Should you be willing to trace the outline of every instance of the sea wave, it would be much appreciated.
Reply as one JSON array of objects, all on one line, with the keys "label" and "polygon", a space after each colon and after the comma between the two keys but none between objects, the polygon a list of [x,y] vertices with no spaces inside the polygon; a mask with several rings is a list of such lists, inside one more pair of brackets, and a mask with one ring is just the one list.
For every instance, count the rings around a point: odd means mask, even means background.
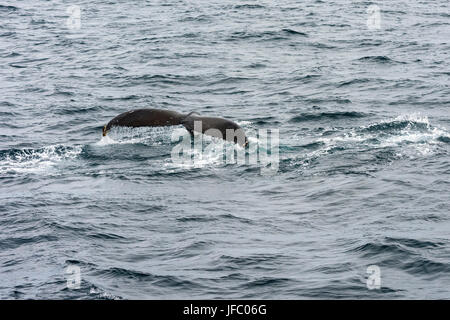
[{"label": "sea wave", "polygon": [[[345,129],[341,128],[334,130],[323,130],[322,137],[314,138],[310,142],[295,143],[295,138],[290,141],[288,146],[282,146],[282,149],[289,153],[282,155],[280,166],[284,172],[317,164],[317,162],[328,157],[339,157],[346,155],[347,162],[352,158],[355,163],[349,164],[349,168],[354,167],[351,171],[362,165],[370,166],[384,164],[404,158],[415,159],[422,157],[429,157],[442,152],[448,152],[446,147],[450,138],[450,132],[443,128],[431,124],[428,117],[417,113],[400,115],[390,119],[381,120],[371,124]],[[304,151],[294,156],[289,152],[290,149]]]},{"label": "sea wave", "polygon": [[35,149],[13,149],[0,151],[0,174],[7,173],[30,173],[46,171],[47,170],[64,160],[73,159],[77,157],[82,151],[82,146],[69,146],[58,144]]}]

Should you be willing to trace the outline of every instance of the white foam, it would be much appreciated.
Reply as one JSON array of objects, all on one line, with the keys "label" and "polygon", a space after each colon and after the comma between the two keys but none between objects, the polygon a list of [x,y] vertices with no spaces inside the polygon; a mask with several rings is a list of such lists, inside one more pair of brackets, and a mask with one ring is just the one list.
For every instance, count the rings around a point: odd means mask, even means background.
[{"label": "white foam", "polygon": [[76,158],[82,151],[82,146],[68,147],[61,145],[51,145],[35,150],[27,150],[17,151],[12,155],[7,155],[4,159],[0,160],[0,173],[16,172],[17,173],[27,173],[44,172],[64,160]]},{"label": "white foam", "polygon": [[185,169],[202,168],[210,166],[219,166],[224,164],[223,155],[224,155],[223,151],[226,145],[224,144],[231,144],[221,139],[220,139],[205,135],[202,135],[202,140],[207,143],[207,147],[203,149],[200,145],[194,148],[188,148],[187,150],[183,150],[184,154],[184,161],[176,161],[170,160],[166,163],[164,165],[168,170]]},{"label": "white foam", "polygon": [[106,136],[102,136],[100,140],[93,145],[102,146],[109,145],[119,143],[113,139],[109,136],[108,135]]},{"label": "white foam", "polygon": [[406,114],[397,116],[395,119],[386,122],[399,121],[407,121],[411,123],[421,123],[425,124],[430,125],[430,123],[428,117],[423,115],[420,113],[414,113],[410,114]]},{"label": "white foam", "polygon": [[[428,156],[434,154],[442,143],[438,139],[441,137],[449,137],[450,133],[447,130],[431,125],[428,117],[418,113],[400,115],[394,118],[383,120],[379,122],[353,129],[346,133],[332,137],[325,137],[317,139],[316,141],[325,144],[320,148],[301,156],[307,159],[316,158],[325,155],[332,149],[338,147],[342,147],[346,149],[353,149],[358,148],[358,144],[365,148],[375,148],[398,147],[401,149],[396,153],[400,157],[404,156],[409,158],[420,156]],[[369,132],[364,130],[380,124],[396,123],[397,122],[409,122],[406,126],[394,132]],[[419,128],[414,124],[424,124],[426,128]]]},{"label": "white foam", "polygon": [[252,123],[251,121],[247,121],[243,120],[244,121],[236,121],[237,124],[241,126],[245,126],[253,124]]},{"label": "white foam", "polygon": [[179,130],[183,130],[186,134],[187,130],[182,127],[143,127],[139,128],[121,127],[116,127],[111,130],[106,136],[102,136],[100,140],[93,145],[98,146],[104,146],[116,144],[139,144],[139,143],[151,145],[160,145],[164,143],[169,143],[172,132]]}]

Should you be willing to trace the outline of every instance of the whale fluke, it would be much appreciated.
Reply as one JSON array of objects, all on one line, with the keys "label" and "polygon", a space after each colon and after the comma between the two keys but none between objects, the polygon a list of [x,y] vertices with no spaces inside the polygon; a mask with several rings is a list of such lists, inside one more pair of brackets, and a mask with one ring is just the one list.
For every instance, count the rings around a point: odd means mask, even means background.
[{"label": "whale fluke", "polygon": [[208,135],[221,138],[228,141],[237,143],[242,146],[246,146],[248,141],[242,128],[232,121],[223,118],[215,117],[203,117],[196,113],[192,112],[186,115],[175,111],[156,109],[137,109],[122,113],[115,117],[103,127],[103,136],[105,136],[110,129],[117,126],[124,127],[155,127],[166,126],[183,125],[192,135],[194,131]]}]

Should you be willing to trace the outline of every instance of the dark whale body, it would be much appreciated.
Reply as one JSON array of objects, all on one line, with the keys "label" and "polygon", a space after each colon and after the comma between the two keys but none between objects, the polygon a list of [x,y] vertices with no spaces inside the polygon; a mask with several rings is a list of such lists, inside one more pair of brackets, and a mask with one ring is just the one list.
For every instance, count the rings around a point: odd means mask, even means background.
[{"label": "dark whale body", "polygon": [[199,132],[208,135],[221,138],[228,141],[238,143],[239,145],[246,146],[248,141],[242,128],[232,121],[223,118],[215,117],[203,117],[195,113],[191,113],[186,115],[175,111],[155,109],[137,109],[122,113],[111,120],[108,124],[103,127],[103,136],[105,136],[110,129],[117,126],[124,127],[143,127],[147,126],[152,127],[166,126],[183,125],[190,133]]},{"label": "dark whale body", "polygon": [[183,119],[182,119],[181,123],[192,135],[194,131],[208,135],[220,138],[232,142],[237,143],[242,146],[246,146],[248,142],[244,132],[242,128],[238,125],[232,121],[223,118],[215,117],[203,117],[196,114],[189,114]]},{"label": "dark whale body", "polygon": [[181,120],[185,118],[185,115],[179,113],[174,111],[154,109],[138,109],[125,112],[117,116],[111,120],[108,124],[104,126],[103,131],[103,137],[113,127],[117,126],[126,127],[141,127],[148,126],[152,127],[161,126],[171,126],[180,124]]}]

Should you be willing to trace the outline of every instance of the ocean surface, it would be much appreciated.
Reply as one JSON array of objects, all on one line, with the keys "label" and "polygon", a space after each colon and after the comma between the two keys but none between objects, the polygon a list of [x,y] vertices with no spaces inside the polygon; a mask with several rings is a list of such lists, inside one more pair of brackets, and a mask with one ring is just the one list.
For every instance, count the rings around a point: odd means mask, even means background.
[{"label": "ocean surface", "polygon": [[[1,0],[0,11],[0,299],[195,299],[232,298],[255,299],[427,299],[450,298],[450,87],[450,4],[448,0],[406,1],[255,1],[247,0],[61,1]],[[170,155],[176,144],[171,137],[180,127],[116,130],[102,139],[102,126],[119,113],[138,108],[157,108],[224,117],[240,124],[247,133],[258,129],[279,130],[279,164],[275,174],[262,174],[258,164],[226,164],[206,155],[197,166],[175,164]],[[380,9],[378,17],[368,8],[374,4]],[[376,269],[378,282],[367,271]]]}]

